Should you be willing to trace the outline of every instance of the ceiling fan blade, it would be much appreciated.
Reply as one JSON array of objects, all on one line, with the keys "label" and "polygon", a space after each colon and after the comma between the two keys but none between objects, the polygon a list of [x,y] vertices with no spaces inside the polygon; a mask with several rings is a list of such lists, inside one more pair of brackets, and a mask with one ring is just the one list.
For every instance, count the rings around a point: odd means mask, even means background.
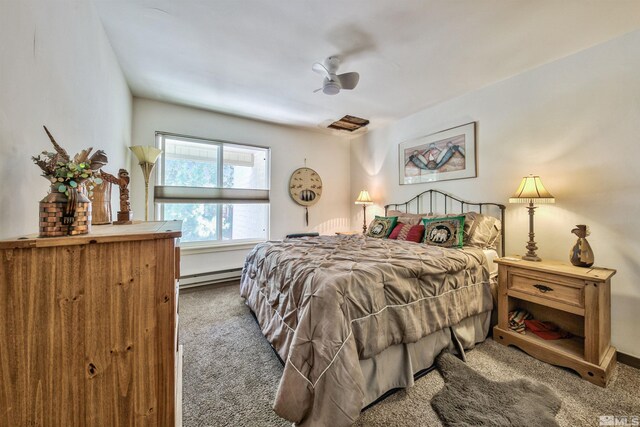
[{"label": "ceiling fan blade", "polygon": [[359,81],[359,74],[356,72],[347,72],[349,73],[344,73],[336,76],[341,85],[342,89],[350,90],[355,88]]},{"label": "ceiling fan blade", "polygon": [[313,91],[313,93],[316,93],[323,90],[322,86],[321,88],[319,88]]},{"label": "ceiling fan blade", "polygon": [[330,72],[329,71],[323,64],[317,62],[313,64],[312,69],[315,72],[323,75],[327,77],[330,76]]}]

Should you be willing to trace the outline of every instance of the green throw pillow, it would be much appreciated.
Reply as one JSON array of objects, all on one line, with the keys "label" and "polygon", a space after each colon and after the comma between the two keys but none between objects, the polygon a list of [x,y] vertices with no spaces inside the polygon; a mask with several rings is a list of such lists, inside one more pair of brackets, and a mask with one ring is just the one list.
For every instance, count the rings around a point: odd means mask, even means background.
[{"label": "green throw pillow", "polygon": [[460,216],[450,217],[428,218],[422,219],[425,226],[425,232],[424,243],[442,247],[463,247],[464,229],[464,223],[465,219],[464,214]]},{"label": "green throw pillow", "polygon": [[388,237],[393,230],[397,222],[397,216],[393,217],[385,217],[375,216],[375,218],[370,224],[366,235],[370,237],[380,238],[384,238]]}]

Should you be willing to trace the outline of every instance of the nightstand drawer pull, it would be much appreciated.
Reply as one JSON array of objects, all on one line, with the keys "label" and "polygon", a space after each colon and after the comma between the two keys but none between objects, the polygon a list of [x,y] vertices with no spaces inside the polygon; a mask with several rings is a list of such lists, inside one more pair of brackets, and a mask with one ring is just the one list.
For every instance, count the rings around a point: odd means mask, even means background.
[{"label": "nightstand drawer pull", "polygon": [[540,291],[540,292],[545,293],[552,291],[553,291],[553,288],[540,284],[538,284],[532,285]]}]

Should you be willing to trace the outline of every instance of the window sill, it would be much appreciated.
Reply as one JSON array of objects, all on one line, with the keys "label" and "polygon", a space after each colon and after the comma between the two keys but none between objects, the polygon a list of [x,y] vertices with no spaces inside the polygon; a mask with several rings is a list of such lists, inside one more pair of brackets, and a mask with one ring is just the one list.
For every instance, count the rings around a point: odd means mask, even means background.
[{"label": "window sill", "polygon": [[239,250],[252,249],[256,244],[264,242],[266,240],[253,240],[249,241],[226,243],[217,243],[195,244],[185,243],[181,244],[181,255],[190,255],[206,253],[211,253],[231,251]]}]

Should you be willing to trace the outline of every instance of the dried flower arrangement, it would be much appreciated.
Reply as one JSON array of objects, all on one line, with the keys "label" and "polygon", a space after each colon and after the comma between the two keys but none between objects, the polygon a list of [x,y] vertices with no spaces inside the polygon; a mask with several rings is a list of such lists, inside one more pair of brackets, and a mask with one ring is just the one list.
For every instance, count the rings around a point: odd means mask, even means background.
[{"label": "dried flower arrangement", "polygon": [[48,179],[53,185],[59,183],[56,190],[68,196],[70,190],[78,189],[79,186],[86,184],[87,189],[90,194],[94,185],[102,183],[102,179],[95,174],[107,163],[107,157],[103,150],[98,150],[90,156],[93,147],[91,147],[76,154],[72,160],[66,151],[58,144],[45,126],[43,126],[45,131],[54,147],[55,152],[44,151],[36,157],[32,157],[32,160],[41,168],[43,172],[42,176]]}]

